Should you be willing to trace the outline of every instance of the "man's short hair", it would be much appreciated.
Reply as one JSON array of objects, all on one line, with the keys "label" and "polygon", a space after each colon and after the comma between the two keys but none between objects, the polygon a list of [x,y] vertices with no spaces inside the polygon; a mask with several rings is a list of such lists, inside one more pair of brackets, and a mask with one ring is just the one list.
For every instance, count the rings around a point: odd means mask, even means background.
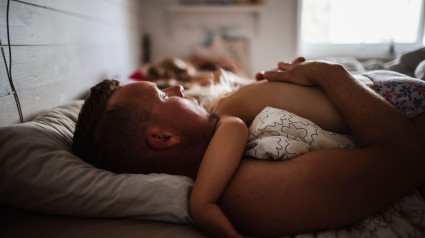
[{"label": "man's short hair", "polygon": [[89,95],[86,99],[79,114],[73,139],[72,150],[73,153],[85,161],[93,165],[93,161],[97,156],[97,151],[94,138],[95,131],[107,107],[107,104],[110,97],[119,86],[119,81],[115,80],[104,80],[90,89]]},{"label": "man's short hair", "polygon": [[159,165],[151,163],[153,161],[150,157],[146,150],[146,143],[144,135],[146,135],[147,131],[157,118],[149,109],[149,106],[143,108],[138,105],[125,102],[117,104],[108,108],[108,101],[119,86],[119,82],[115,80],[104,80],[90,89],[90,93],[85,101],[79,114],[78,120],[74,134],[72,149],[73,153],[88,163],[98,168],[120,173],[147,173],[160,171]]},{"label": "man's short hair", "polygon": [[158,121],[157,116],[150,111],[148,107],[141,107],[135,104],[121,103],[105,110],[101,120],[95,131],[95,142],[97,150],[97,157],[96,166],[100,168],[119,173],[142,173],[163,172],[159,164],[154,160],[149,152],[145,136],[150,127]]}]

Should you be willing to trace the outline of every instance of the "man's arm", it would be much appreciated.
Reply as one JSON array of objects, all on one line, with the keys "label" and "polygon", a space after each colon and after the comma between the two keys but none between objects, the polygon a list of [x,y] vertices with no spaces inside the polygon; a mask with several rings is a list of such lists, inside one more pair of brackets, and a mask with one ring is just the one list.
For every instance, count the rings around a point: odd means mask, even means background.
[{"label": "man's arm", "polygon": [[425,161],[423,157],[424,138],[416,131],[414,126],[390,105],[369,89],[356,80],[340,66],[321,62],[309,62],[300,64],[280,64],[281,71],[276,71],[265,74],[269,80],[282,80],[309,86],[318,85],[325,91],[346,120],[360,147],[356,150],[342,149],[334,149],[311,152],[292,160],[281,162],[270,162],[247,160],[243,162],[220,200],[220,205],[237,229],[252,235],[283,235],[335,228],[350,224],[376,212],[417,187],[425,180]]},{"label": "man's arm", "polygon": [[423,160],[417,150],[421,148],[421,143],[422,135],[418,133],[413,124],[406,118],[399,113],[395,108],[374,92],[356,79],[344,69],[341,65],[317,61],[293,64],[283,63],[279,63],[279,71],[271,71],[265,73],[271,81],[284,81],[307,86],[318,86],[322,88],[335,106],[341,113],[348,124],[358,144],[362,147],[375,146],[379,144],[384,144],[387,149],[394,149],[405,156],[406,154],[406,149],[410,149],[413,157],[418,155],[421,163]]}]

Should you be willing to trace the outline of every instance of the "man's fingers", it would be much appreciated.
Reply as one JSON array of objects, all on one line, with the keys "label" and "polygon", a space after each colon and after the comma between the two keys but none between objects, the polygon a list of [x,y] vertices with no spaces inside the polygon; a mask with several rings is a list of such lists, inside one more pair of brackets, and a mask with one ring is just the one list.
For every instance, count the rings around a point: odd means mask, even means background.
[{"label": "man's fingers", "polygon": [[270,81],[286,81],[287,79],[287,73],[283,71],[268,71],[264,73],[265,80],[266,79]]},{"label": "man's fingers", "polygon": [[293,66],[292,65],[291,63],[283,62],[279,62],[278,65],[279,69],[282,70],[286,70],[291,69],[289,68]]},{"label": "man's fingers", "polygon": [[279,62],[278,64],[278,68],[273,70],[259,72],[255,75],[256,80],[262,80],[266,79],[270,81],[288,81],[289,79],[288,72],[286,71],[291,71],[292,68],[296,65],[305,62],[305,58],[303,57],[296,57],[291,63],[287,62]]},{"label": "man's fingers", "polygon": [[258,72],[255,76],[255,79],[258,81],[266,79],[265,78],[264,73],[266,72],[264,71],[260,71],[262,72]]},{"label": "man's fingers", "polygon": [[278,65],[279,69],[283,70],[287,70],[291,67],[297,64],[299,64],[305,62],[305,58],[303,57],[298,57],[295,59],[290,63],[288,62],[279,62]]},{"label": "man's fingers", "polygon": [[292,64],[296,64],[301,63],[305,61],[305,58],[303,57],[297,57],[296,59],[292,61]]}]

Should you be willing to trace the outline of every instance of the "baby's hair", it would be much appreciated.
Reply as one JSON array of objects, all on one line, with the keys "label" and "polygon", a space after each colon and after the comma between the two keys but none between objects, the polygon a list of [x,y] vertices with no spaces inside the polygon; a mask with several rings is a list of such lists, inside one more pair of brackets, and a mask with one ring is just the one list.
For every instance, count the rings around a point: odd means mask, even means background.
[{"label": "baby's hair", "polygon": [[228,74],[225,70],[221,69],[219,69],[221,74],[220,75],[220,82],[215,84],[213,83],[209,86],[207,91],[206,91],[204,96],[200,97],[200,101],[206,110],[210,112],[214,110],[220,100],[225,97],[236,91],[239,87],[235,85],[234,78],[233,80],[232,75]]}]

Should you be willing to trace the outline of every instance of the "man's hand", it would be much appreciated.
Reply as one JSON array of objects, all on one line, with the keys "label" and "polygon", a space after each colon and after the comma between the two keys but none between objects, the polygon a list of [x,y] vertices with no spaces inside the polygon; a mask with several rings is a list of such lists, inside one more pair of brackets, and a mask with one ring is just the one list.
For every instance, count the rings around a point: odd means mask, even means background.
[{"label": "man's hand", "polygon": [[315,86],[320,83],[317,81],[334,71],[331,68],[336,65],[332,63],[324,61],[305,61],[305,58],[299,57],[290,63],[283,62],[279,62],[277,69],[261,72],[256,75],[256,80],[261,80],[265,79],[271,81],[282,81],[296,84],[304,86]]},{"label": "man's hand", "polygon": [[290,63],[284,62],[279,62],[278,64],[278,68],[272,69],[273,70],[262,71],[256,74],[256,80],[258,81],[266,79],[266,80],[269,79],[265,77],[266,72],[280,72],[282,71],[279,66],[279,64],[292,65],[300,64],[301,63],[305,61],[305,58],[303,57],[298,57]]}]

